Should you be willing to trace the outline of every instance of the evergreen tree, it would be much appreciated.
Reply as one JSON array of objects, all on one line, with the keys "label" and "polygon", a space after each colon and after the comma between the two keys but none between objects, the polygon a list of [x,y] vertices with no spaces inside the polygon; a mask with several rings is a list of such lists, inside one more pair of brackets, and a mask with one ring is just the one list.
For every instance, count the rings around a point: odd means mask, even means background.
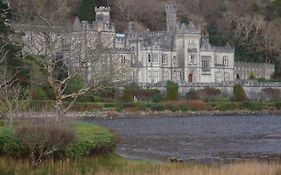
[{"label": "evergreen tree", "polygon": [[79,12],[79,16],[80,20],[85,21],[93,22],[95,19],[95,14],[96,0],[82,0],[80,6]]},{"label": "evergreen tree", "polygon": [[9,6],[2,1],[0,1],[0,49],[1,55],[5,55],[8,68],[8,70],[12,72],[12,73],[19,72],[21,72],[19,70],[22,64],[18,56],[18,54],[21,49],[19,45],[13,41],[12,41],[9,39],[11,35],[16,35],[15,33],[8,24],[10,19],[11,19],[11,15],[10,11]]},{"label": "evergreen tree", "polygon": [[254,72],[251,72],[249,76],[249,78],[250,80],[254,80],[256,77]]},{"label": "evergreen tree", "polygon": [[179,87],[178,84],[171,81],[168,81],[167,84],[166,89],[167,87],[167,100],[177,100],[178,98],[178,91]]},{"label": "evergreen tree", "polygon": [[80,20],[85,21],[93,22],[95,19],[95,7],[106,6],[108,6],[108,4],[106,0],[82,0],[80,6],[79,12],[79,16]]},{"label": "evergreen tree", "polygon": [[123,101],[126,102],[132,102],[134,99],[131,87],[127,86],[125,88],[124,86],[123,95]]},{"label": "evergreen tree", "polygon": [[233,87],[234,101],[238,101],[239,102],[243,101],[247,101],[247,96],[245,91],[243,87],[239,84],[238,84]]},{"label": "evergreen tree", "polygon": [[7,24],[7,23],[11,16],[9,8],[7,4],[6,4],[1,0],[0,3],[0,41],[2,45],[4,41],[8,39],[7,38],[9,34],[11,31],[10,27]]},{"label": "evergreen tree", "polygon": [[276,17],[281,17],[281,0],[274,0],[273,2],[268,5],[267,10],[267,18],[272,19]]}]

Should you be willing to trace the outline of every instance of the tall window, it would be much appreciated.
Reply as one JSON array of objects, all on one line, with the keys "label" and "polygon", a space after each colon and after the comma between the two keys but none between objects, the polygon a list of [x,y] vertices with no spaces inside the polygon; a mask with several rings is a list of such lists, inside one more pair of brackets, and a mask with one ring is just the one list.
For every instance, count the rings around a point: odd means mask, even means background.
[{"label": "tall window", "polygon": [[164,78],[165,80],[168,79],[169,75],[169,73],[170,72],[166,71],[164,73]]},{"label": "tall window", "polygon": [[229,72],[225,72],[224,75],[224,81],[230,81],[230,73]]},{"label": "tall window", "polygon": [[151,60],[151,54],[148,54],[148,61],[150,64]]},{"label": "tall window", "polygon": [[210,71],[210,57],[208,56],[202,56],[202,71]]},{"label": "tall window", "polygon": [[152,81],[153,83],[158,82],[159,82],[159,71],[152,71]]},{"label": "tall window", "polygon": [[223,56],[223,64],[224,66],[228,66],[229,63],[228,56]]},{"label": "tall window", "polygon": [[190,64],[195,64],[195,56],[196,58],[195,54],[191,54],[190,57]]},{"label": "tall window", "polygon": [[121,63],[124,64],[126,63],[126,57],[125,56],[121,56]]},{"label": "tall window", "polygon": [[155,54],[152,54],[152,62],[157,63],[155,62],[159,62],[158,54],[157,53],[153,53]]},{"label": "tall window", "polygon": [[217,82],[221,82],[222,80],[222,76],[221,72],[216,72],[215,75],[215,81]]},{"label": "tall window", "polygon": [[162,57],[162,63],[163,65],[167,65],[167,54],[163,54]]},{"label": "tall window", "polygon": [[176,63],[176,56],[173,56],[173,63]]}]

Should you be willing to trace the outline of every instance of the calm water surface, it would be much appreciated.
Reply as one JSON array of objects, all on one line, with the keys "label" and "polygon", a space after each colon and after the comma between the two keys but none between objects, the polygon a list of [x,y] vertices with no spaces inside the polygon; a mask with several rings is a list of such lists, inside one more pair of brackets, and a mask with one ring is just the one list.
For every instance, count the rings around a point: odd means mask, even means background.
[{"label": "calm water surface", "polygon": [[195,117],[175,117],[153,118],[143,118],[115,119],[111,120],[107,119],[95,119],[91,121],[111,129],[119,136],[120,140],[117,151],[121,155],[128,158],[160,160],[167,160],[173,157],[182,159],[188,161],[196,161],[200,162],[213,161],[228,161],[255,158],[268,158],[274,155],[281,155],[281,116],[242,116],[220,117],[197,116]]}]

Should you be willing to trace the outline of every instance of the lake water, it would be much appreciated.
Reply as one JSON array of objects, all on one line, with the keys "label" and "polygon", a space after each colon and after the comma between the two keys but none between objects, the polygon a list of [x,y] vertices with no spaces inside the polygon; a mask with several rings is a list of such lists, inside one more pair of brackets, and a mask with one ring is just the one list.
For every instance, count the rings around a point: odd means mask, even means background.
[{"label": "lake water", "polygon": [[226,117],[212,116],[199,116],[194,117],[174,117],[152,118],[140,118],[118,119],[108,120],[110,119],[95,119],[89,122],[94,122],[109,128],[119,136],[119,141],[117,153],[125,157],[135,159],[164,160],[168,160],[171,158],[178,158],[186,161],[207,162],[223,161],[224,162],[236,160],[257,158],[262,159],[268,159],[275,155],[281,155],[281,116],[230,116]]}]

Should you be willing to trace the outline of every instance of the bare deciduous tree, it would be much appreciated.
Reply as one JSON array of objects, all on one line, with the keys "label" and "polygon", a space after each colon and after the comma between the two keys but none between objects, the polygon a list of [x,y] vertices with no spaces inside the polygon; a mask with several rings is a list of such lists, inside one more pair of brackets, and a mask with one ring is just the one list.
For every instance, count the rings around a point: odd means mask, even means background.
[{"label": "bare deciduous tree", "polygon": [[7,61],[7,56],[6,58],[8,51],[5,49],[6,45],[5,43],[1,46],[0,51],[0,75],[1,73],[0,80],[0,107],[9,119],[9,123],[10,127],[12,126],[13,118],[13,116],[18,114],[22,108],[28,104],[28,100],[27,95],[23,90],[20,84],[16,78],[17,74],[17,71],[16,73],[12,73],[8,70]]},{"label": "bare deciduous tree", "polygon": [[[69,5],[67,0],[57,0],[50,2],[49,6],[53,7],[52,13],[46,11],[51,7],[45,7],[46,4],[44,0],[32,0],[34,1],[29,8],[32,8],[32,14],[27,13],[27,9],[23,9],[24,14],[27,14],[26,21],[20,21],[25,25],[21,25],[20,29],[24,29],[25,35],[24,39],[26,44],[25,51],[31,54],[37,55],[38,60],[44,67],[48,78],[48,82],[52,88],[54,93],[56,102],[55,109],[58,117],[64,114],[64,112],[68,111],[75,102],[77,98],[87,93],[89,90],[94,91],[105,88],[104,84],[105,82],[116,83],[126,79],[127,74],[123,74],[129,66],[130,62],[120,54],[116,53],[112,46],[114,35],[102,35],[102,33],[88,36],[87,30],[80,32],[73,33],[71,27],[67,21],[69,14]],[[65,91],[70,81],[77,76],[82,76],[86,79],[84,86],[75,92],[68,94]],[[64,108],[63,102],[67,99],[72,99],[72,102],[68,106]]]}]

